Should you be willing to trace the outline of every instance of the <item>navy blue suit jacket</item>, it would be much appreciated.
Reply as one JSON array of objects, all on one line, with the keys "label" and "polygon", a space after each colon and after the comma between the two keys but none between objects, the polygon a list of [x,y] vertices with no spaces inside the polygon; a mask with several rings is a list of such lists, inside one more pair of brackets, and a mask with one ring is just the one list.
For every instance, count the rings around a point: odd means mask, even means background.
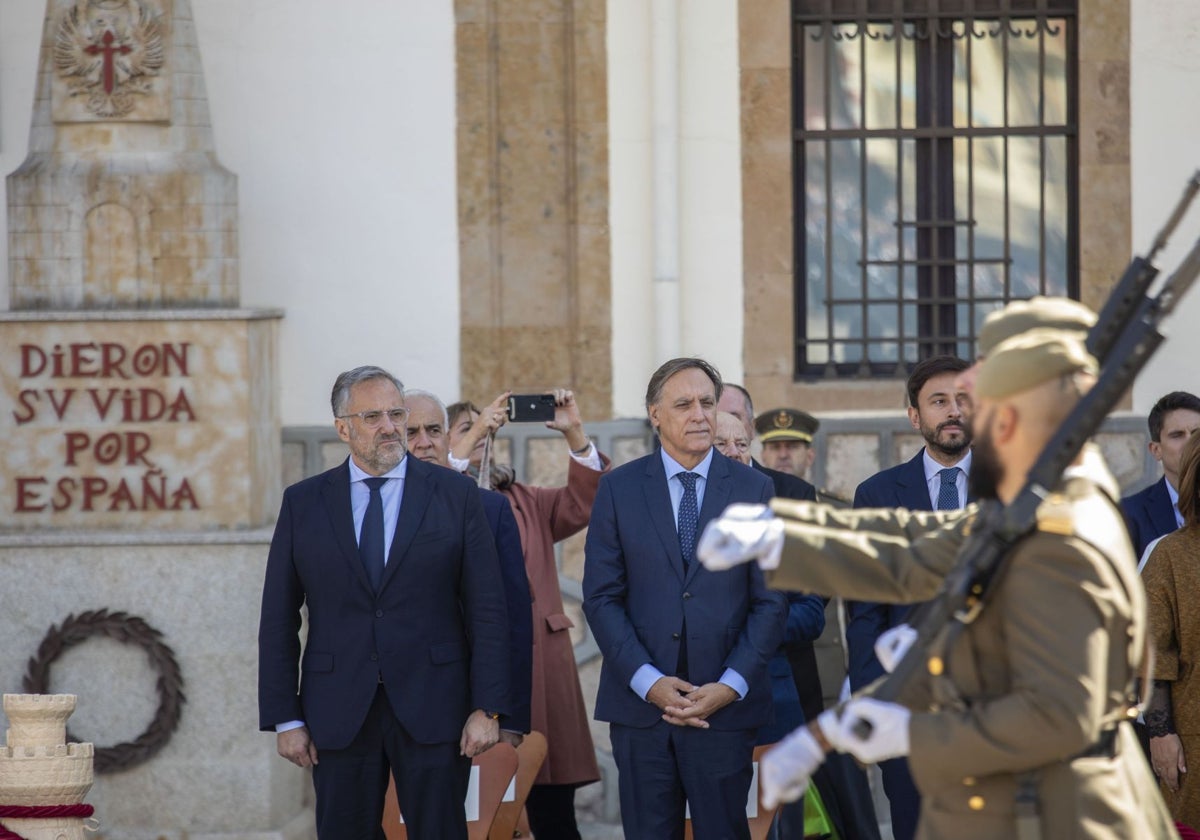
[{"label": "navy blue suit jacket", "polygon": [[[871,602],[847,602],[848,624],[847,628],[848,672],[852,689],[856,692],[885,673],[874,652],[875,641],[882,632],[905,621],[913,606],[901,604],[878,604]],[[931,502],[923,465],[924,447],[908,461],[877,473],[861,483],[856,490],[853,502],[854,508],[904,508],[912,510],[932,510]]]},{"label": "navy blue suit jacket", "polygon": [[[448,469],[409,458],[397,524],[379,591],[374,592],[358,555],[351,502],[348,462],[286,489],[267,560],[259,633],[259,718],[263,731],[290,720],[305,720],[317,750],[345,748],[357,734],[382,681],[394,715],[417,742],[456,744],[469,713],[478,708],[505,714],[509,697],[508,628],[499,563],[474,482]],[[301,661],[301,606],[308,606],[308,633]]]},{"label": "navy blue suit jacket", "polygon": [[[585,543],[584,610],[603,657],[595,714],[596,719],[644,729],[661,721],[661,711],[629,688],[631,679],[640,667],[650,662],[665,675],[675,675],[680,651],[680,635],[686,618],[689,680],[696,685],[718,681],[727,667],[734,669],[750,686],[746,697],[719,710],[707,719],[713,729],[755,729],[772,719],[772,694],[766,665],[783,639],[787,608],[784,596],[767,588],[757,564],[746,564],[721,572],[710,571],[694,560],[685,571],[661,454],[657,451],[613,470],[601,478]],[[732,502],[766,503],[772,496],[772,483],[763,475],[714,451],[699,517],[699,533]]]},{"label": "navy blue suit jacket", "polygon": [[524,733],[530,732],[532,677],[532,646],[533,642],[531,593],[524,563],[524,555],[517,523],[509,501],[503,494],[487,489],[479,488],[485,516],[493,535],[503,581],[509,627],[510,697],[507,714],[501,716],[500,724],[503,729]]},{"label": "navy blue suit jacket", "polygon": [[1146,546],[1156,538],[1177,530],[1178,526],[1175,515],[1174,507],[1171,502],[1165,476],[1139,492],[1121,500],[1131,538],[1136,550],[1136,556],[1140,558]]}]

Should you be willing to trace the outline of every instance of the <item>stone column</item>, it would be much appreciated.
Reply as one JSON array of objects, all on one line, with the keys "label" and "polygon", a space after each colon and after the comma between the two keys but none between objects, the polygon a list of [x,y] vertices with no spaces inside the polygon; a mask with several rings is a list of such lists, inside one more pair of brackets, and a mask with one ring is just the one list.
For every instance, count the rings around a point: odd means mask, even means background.
[{"label": "stone column", "polygon": [[611,412],[611,371],[605,24],[605,0],[456,0],[458,139],[462,395],[477,401],[489,400],[504,389],[538,390],[562,386],[575,388],[586,417],[607,418]]}]

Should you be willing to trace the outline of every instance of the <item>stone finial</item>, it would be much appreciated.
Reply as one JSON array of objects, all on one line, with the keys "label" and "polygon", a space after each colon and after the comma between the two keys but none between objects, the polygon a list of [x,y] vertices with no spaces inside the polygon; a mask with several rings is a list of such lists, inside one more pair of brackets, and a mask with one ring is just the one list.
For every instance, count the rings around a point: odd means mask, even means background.
[{"label": "stone finial", "polygon": [[[76,697],[72,695],[28,695],[4,694],[3,707],[9,721],[6,746],[0,748],[0,805],[47,806],[75,805],[81,802],[93,784],[93,744],[66,744],[66,720],[75,709]],[[84,840],[83,820],[78,817],[58,817],[49,819],[28,819],[4,818],[4,826],[27,840]]]},{"label": "stone finial", "polygon": [[239,302],[236,177],[216,160],[203,73],[189,0],[48,0],[28,156],[7,181],[11,309],[146,309],[173,307],[236,307]]}]

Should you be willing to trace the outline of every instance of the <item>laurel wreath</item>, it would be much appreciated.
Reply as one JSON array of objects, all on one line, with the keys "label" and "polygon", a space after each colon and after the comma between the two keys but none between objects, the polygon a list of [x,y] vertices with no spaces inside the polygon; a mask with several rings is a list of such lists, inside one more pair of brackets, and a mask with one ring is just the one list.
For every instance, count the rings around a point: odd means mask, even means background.
[{"label": "laurel wreath", "polygon": [[[159,698],[159,704],[154,718],[144,732],[134,740],[109,747],[95,747],[94,768],[96,773],[110,773],[128,769],[148,760],[165,746],[178,726],[181,716],[181,708],[186,699],[182,691],[183,681],[179,665],[171,648],[162,642],[162,633],[150,626],[144,619],[119,611],[101,609],[70,615],[59,625],[51,627],[39,646],[36,655],[30,658],[23,681],[23,692],[34,694],[49,694],[49,668],[66,649],[95,636],[104,636],[122,643],[135,644],[144,650],[151,665],[159,673],[156,685]],[[81,740],[68,733],[68,742]]]}]

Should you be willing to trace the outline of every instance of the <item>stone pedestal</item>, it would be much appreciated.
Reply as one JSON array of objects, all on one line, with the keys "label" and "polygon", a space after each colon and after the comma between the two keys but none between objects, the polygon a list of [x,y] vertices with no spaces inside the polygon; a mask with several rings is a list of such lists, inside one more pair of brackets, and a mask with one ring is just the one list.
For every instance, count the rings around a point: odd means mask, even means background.
[{"label": "stone pedestal", "polygon": [[280,453],[276,354],[279,311],[215,310],[161,310],[114,312],[36,312],[0,314],[0,426],[8,443],[0,452],[0,510],[4,511],[2,531],[36,531],[108,528],[196,530],[254,528],[273,521],[280,499]]},{"label": "stone pedestal", "polygon": [[[0,748],[0,805],[41,806],[75,805],[81,803],[93,782],[93,745],[89,743],[66,744],[66,721],[76,707],[75,695],[24,695],[6,694],[3,698],[3,708],[9,722],[6,747]],[[47,819],[4,818],[4,827],[28,840],[84,840],[83,821],[79,816]]]}]

